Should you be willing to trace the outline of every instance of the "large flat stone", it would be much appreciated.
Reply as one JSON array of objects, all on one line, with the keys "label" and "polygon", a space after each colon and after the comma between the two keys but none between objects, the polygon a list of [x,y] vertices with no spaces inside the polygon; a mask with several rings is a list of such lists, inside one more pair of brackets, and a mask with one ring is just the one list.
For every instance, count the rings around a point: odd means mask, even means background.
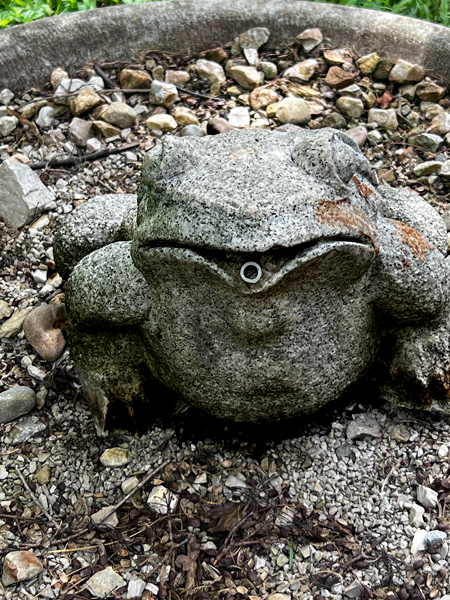
[{"label": "large flat stone", "polygon": [[16,229],[32,221],[44,211],[46,206],[55,201],[55,196],[41,181],[36,173],[27,165],[18,162],[8,161],[4,161],[0,168],[0,218],[5,222],[7,226]]}]

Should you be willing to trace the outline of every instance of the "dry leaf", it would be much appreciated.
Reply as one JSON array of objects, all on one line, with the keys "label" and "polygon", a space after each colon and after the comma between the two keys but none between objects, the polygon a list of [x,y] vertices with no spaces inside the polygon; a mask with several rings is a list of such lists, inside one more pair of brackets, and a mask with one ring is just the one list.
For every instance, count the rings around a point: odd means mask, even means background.
[{"label": "dry leaf", "polygon": [[242,512],[243,508],[243,503],[235,503],[227,502],[227,503],[211,509],[207,513],[207,518],[219,519],[215,527],[211,528],[211,532],[230,531],[242,520],[243,516]]}]

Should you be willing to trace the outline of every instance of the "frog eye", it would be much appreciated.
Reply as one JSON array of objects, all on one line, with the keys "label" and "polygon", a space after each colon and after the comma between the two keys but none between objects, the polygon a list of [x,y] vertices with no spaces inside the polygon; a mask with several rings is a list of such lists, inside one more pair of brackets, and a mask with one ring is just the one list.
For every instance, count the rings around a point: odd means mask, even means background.
[{"label": "frog eye", "polygon": [[378,182],[377,177],[372,167],[353,140],[344,133],[330,128],[326,128],[298,136],[291,151],[291,156],[294,163],[300,168],[317,179],[339,189],[348,184],[355,173],[360,173],[376,186]]}]

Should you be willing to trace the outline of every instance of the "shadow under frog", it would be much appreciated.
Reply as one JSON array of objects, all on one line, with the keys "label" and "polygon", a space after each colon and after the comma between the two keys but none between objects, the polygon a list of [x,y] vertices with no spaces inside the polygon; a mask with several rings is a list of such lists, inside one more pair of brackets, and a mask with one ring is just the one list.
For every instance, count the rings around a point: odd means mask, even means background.
[{"label": "shadow under frog", "polygon": [[446,409],[450,397],[449,358],[449,269],[446,226],[438,213],[412,191],[380,186],[373,168],[349,136],[332,129],[279,132],[249,130],[202,138],[168,137],[148,153],[143,161],[142,182],[138,195],[105,195],[90,200],[70,214],[55,238],[55,256],[59,272],[68,279],[66,298],[70,346],[99,434],[111,428],[107,409],[120,404],[129,422],[146,420],[145,407],[161,401],[160,389],[219,418],[255,422],[270,422],[311,413],[342,396],[354,385],[366,379],[374,364],[382,366],[377,384],[383,397],[403,405]]}]

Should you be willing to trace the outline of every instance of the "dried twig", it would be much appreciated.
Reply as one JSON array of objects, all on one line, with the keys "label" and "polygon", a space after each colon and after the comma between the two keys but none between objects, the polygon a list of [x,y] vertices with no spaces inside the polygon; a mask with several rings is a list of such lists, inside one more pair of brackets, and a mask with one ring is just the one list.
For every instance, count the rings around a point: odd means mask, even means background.
[{"label": "dried twig", "polygon": [[92,161],[112,155],[120,153],[140,145],[140,142],[129,143],[118,148],[105,149],[100,151],[85,155],[58,160],[44,161],[33,163],[29,165],[32,170],[36,170],[45,169],[49,167],[75,166],[84,163],[82,162]]},{"label": "dried twig", "polygon": [[42,511],[53,526],[58,530],[59,527],[50,514],[42,505],[36,496],[27,483],[19,469],[15,466],[15,470],[21,481],[29,493],[35,503]]},{"label": "dried twig", "polygon": [[387,536],[387,534],[383,534],[383,535],[376,539],[376,541],[370,546],[366,552],[359,555],[347,562],[342,566],[342,570],[350,566],[356,562],[363,559],[368,558],[369,558],[368,554],[377,546],[385,540]]},{"label": "dried twig", "polygon": [[107,87],[111,88],[115,88],[115,83],[111,80],[103,70],[98,64],[94,64],[94,69],[96,72],[102,79]]}]

